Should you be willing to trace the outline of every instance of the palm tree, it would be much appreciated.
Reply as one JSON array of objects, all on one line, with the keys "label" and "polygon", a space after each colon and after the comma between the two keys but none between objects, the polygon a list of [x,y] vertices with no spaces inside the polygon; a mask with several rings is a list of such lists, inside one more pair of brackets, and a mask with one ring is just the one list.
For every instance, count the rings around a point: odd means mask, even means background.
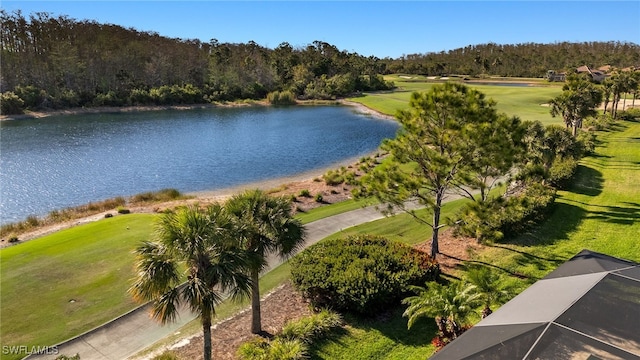
[{"label": "palm tree", "polygon": [[189,207],[164,215],[158,222],[157,241],[146,241],[135,250],[137,258],[136,267],[137,275],[129,291],[137,301],[153,301],[152,316],[163,323],[174,321],[178,313],[179,304],[186,303],[200,318],[203,326],[204,344],[204,360],[210,360],[212,351],[211,336],[212,319],[215,314],[215,308],[223,299],[226,293],[235,298],[248,295],[250,288],[250,279],[244,274],[247,263],[245,252],[233,246],[230,230],[233,223],[220,205],[215,204],[205,209]]},{"label": "palm tree", "polygon": [[267,256],[276,254],[284,258],[292,254],[302,246],[304,239],[304,228],[300,221],[292,217],[291,201],[283,197],[272,197],[259,190],[250,190],[240,194],[236,195],[227,201],[225,205],[227,210],[236,220],[236,238],[239,246],[245,250],[250,257],[249,274],[252,281],[251,297],[252,301],[252,321],[251,332],[257,334],[261,332],[261,313],[260,309],[259,274],[267,267]]},{"label": "palm tree", "polygon": [[405,298],[401,303],[409,305],[402,316],[408,317],[408,328],[412,327],[416,320],[422,317],[427,317],[434,318],[438,327],[441,336],[451,339],[454,339],[464,331],[464,327],[469,324],[471,315],[475,313],[475,309],[480,305],[480,295],[474,291],[476,286],[459,281],[453,282],[448,285],[444,285],[434,282],[426,284],[426,287],[415,286],[411,286],[410,290],[414,291],[416,295]]},{"label": "palm tree", "polygon": [[484,318],[492,313],[491,306],[497,304],[501,304],[509,300],[512,293],[508,286],[502,281],[501,277],[487,267],[481,266],[473,266],[467,272],[467,279],[471,284],[475,286],[475,291],[479,294],[485,308],[482,311],[482,318]]},{"label": "palm tree", "polygon": [[550,112],[553,117],[560,116],[562,117],[567,128],[573,127],[573,135],[576,137],[578,129],[582,128],[582,122],[586,117],[597,115],[597,107],[602,103],[603,91],[584,78],[576,77],[569,77],[567,82],[563,87],[563,92],[559,95],[550,101],[551,108]]}]

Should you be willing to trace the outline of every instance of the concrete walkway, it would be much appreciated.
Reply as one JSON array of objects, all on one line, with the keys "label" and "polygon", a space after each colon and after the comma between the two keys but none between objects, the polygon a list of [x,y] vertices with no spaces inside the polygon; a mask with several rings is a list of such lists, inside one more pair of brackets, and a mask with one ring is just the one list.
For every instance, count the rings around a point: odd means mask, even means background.
[{"label": "concrete walkway", "polygon": [[[81,360],[121,360],[132,356],[175,332],[196,317],[187,308],[181,309],[177,322],[165,325],[161,325],[149,317],[149,305],[144,305],[97,328],[55,346],[59,355],[30,355],[25,358],[30,360],[53,359],[60,355],[72,356],[79,353]],[[380,219],[384,217],[374,206],[370,206],[329,217],[305,225],[307,232],[304,247],[309,246],[328,236],[347,228],[360,224]],[[274,256],[269,259],[269,269],[273,269],[283,262],[279,257]]]}]

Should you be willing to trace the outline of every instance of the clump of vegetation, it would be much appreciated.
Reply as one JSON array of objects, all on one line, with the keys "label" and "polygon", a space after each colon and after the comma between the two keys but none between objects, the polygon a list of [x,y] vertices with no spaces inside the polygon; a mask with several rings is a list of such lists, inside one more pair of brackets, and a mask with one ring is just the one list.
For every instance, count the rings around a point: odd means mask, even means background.
[{"label": "clump of vegetation", "polygon": [[555,201],[556,188],[538,183],[532,183],[527,185],[521,193],[507,198],[501,197],[488,201],[471,203],[460,211],[456,218],[460,219],[453,227],[455,236],[466,236],[473,237],[480,242],[491,242],[521,234],[526,230],[539,223],[548,215],[551,207]]},{"label": "clump of vegetation", "polygon": [[578,165],[578,160],[573,158],[564,158],[560,159],[556,159],[549,170],[547,175],[547,179],[548,183],[557,189],[566,189],[570,184],[572,179],[576,172]]},{"label": "clump of vegetation", "polygon": [[335,328],[339,327],[344,323],[341,315],[335,312],[325,309],[323,309],[318,312],[310,316],[294,321],[288,322],[283,328],[280,337],[291,340],[298,339],[305,343],[309,344],[318,339],[321,338]]},{"label": "clump of vegetation", "polygon": [[238,357],[242,360],[251,360],[255,359],[268,360],[299,360],[307,358],[308,348],[301,340],[289,340],[281,338],[276,338],[270,341],[259,337],[241,345],[238,351]]},{"label": "clump of vegetation", "polygon": [[343,166],[339,169],[335,170],[330,170],[323,175],[323,179],[327,185],[332,186],[336,186],[345,183],[351,185],[357,185],[356,175],[354,171],[348,169]]},{"label": "clump of vegetation", "polygon": [[117,212],[120,214],[129,214],[130,212],[130,210],[124,207],[121,206],[117,208]]},{"label": "clump of vegetation", "polygon": [[304,189],[300,191],[299,196],[304,197],[310,198],[311,196],[310,191],[308,189]]},{"label": "clump of vegetation", "polygon": [[146,192],[135,195],[131,197],[130,202],[133,203],[158,202],[169,201],[179,199],[185,196],[176,189],[168,188],[153,192]]},{"label": "clump of vegetation", "polygon": [[446,285],[435,282],[426,283],[425,286],[411,286],[411,290],[416,294],[403,299],[402,303],[408,306],[403,316],[408,317],[408,329],[412,327],[416,320],[423,317],[433,318],[438,328],[438,336],[431,341],[438,348],[442,347],[459,336],[470,327],[472,316],[476,313],[476,308],[482,304],[481,295],[476,290],[475,286],[461,281],[455,281]]},{"label": "clump of vegetation", "polygon": [[392,241],[382,237],[366,235],[358,235],[345,238],[323,241],[307,249],[291,260],[291,278],[294,285],[313,306],[321,308],[330,306],[334,309],[364,315],[388,308],[399,302],[410,285],[422,284],[426,281],[435,279],[439,273],[439,265],[427,255],[402,243]]},{"label": "clump of vegetation", "polygon": [[321,203],[325,200],[324,199],[322,193],[317,193],[319,194],[316,194],[315,198],[314,198],[316,202]]},{"label": "clump of vegetation", "polygon": [[617,114],[618,116],[621,120],[630,121],[638,121],[640,118],[640,108],[630,108],[623,111],[621,111]]},{"label": "clump of vegetation", "polygon": [[0,111],[2,115],[13,115],[22,114],[24,111],[24,101],[13,92],[8,91],[0,94]]},{"label": "clump of vegetation", "polygon": [[296,104],[296,99],[295,95],[290,91],[272,91],[267,96],[267,100],[270,104],[275,105],[292,105]]},{"label": "clump of vegetation", "polygon": [[166,351],[161,354],[157,355],[152,358],[152,360],[178,360],[180,359],[176,353],[172,351]]},{"label": "clump of vegetation", "polygon": [[288,322],[284,327],[281,333],[271,340],[260,338],[244,343],[238,350],[238,356],[242,359],[271,359],[275,360],[292,359],[303,359],[307,358],[308,348],[313,342],[324,337],[336,328],[342,326],[343,322],[342,317],[337,313],[324,309],[312,315],[295,321]]},{"label": "clump of vegetation", "polygon": [[54,223],[75,219],[95,214],[104,211],[115,209],[119,206],[124,206],[127,202],[122,196],[98,202],[92,202],[81,206],[71,207],[60,210],[52,210],[47,216],[42,218],[32,215],[29,216],[23,221],[5,224],[0,227],[0,236],[5,236],[12,233],[21,233]]}]

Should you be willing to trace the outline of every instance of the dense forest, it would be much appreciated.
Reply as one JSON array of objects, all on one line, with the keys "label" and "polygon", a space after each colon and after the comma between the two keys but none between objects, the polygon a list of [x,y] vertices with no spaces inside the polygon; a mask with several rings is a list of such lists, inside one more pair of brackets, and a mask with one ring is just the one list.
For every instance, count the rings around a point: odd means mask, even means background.
[{"label": "dense forest", "polygon": [[26,17],[20,12],[9,13],[0,9],[1,74],[0,83],[4,113],[19,112],[25,109],[60,108],[91,106],[157,105],[230,101],[241,99],[263,99],[272,92],[285,92],[295,99],[331,99],[361,91],[390,89],[394,84],[383,81],[382,74],[403,73],[430,75],[461,74],[476,76],[486,74],[522,77],[542,77],[548,69],[560,70],[581,65],[598,66],[606,64],[616,67],[640,66],[640,46],[632,43],[606,42],[504,45],[490,44],[471,46],[446,52],[403,56],[399,59],[368,57],[342,50],[326,42],[317,41],[302,47],[294,47],[285,42],[273,49],[263,47],[252,41],[244,44],[169,38],[154,32],[143,32],[121,26],[36,12]]}]

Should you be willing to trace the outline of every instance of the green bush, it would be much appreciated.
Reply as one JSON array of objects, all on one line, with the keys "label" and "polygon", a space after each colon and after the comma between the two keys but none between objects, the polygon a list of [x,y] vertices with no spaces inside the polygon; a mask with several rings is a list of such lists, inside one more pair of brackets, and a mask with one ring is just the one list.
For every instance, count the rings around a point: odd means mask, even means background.
[{"label": "green bush", "polygon": [[153,192],[146,192],[134,195],[131,199],[131,202],[135,203],[146,202],[169,201],[178,199],[182,197],[182,194],[176,189],[168,188]]},{"label": "green bush", "polygon": [[316,194],[315,199],[316,202],[321,203],[324,201],[323,195],[321,193],[317,193],[319,194]]},{"label": "green bush", "polygon": [[177,354],[175,352],[171,351],[166,351],[161,354],[157,355],[152,358],[152,360],[179,360],[179,358]]},{"label": "green bush", "polygon": [[283,328],[282,332],[271,341],[261,338],[256,338],[241,345],[238,351],[239,358],[248,360],[259,359],[267,360],[298,359],[307,359],[307,346],[316,340],[320,339],[328,334],[332,330],[343,325],[342,317],[338,314],[329,310],[323,309],[323,310],[310,316],[302,318],[298,320],[288,322]]},{"label": "green bush", "polygon": [[130,210],[121,206],[120,205],[117,209],[117,212],[120,214],[129,214],[130,212]]},{"label": "green bush", "polygon": [[345,181],[344,177],[339,171],[333,170],[329,170],[328,172],[323,175],[323,179],[327,185],[331,186],[335,186],[340,184],[344,182]]},{"label": "green bush", "polygon": [[40,108],[43,104],[48,99],[48,95],[46,91],[38,88],[32,85],[26,86],[16,86],[14,90],[15,94],[24,101],[24,108],[33,110]]},{"label": "green bush", "polygon": [[453,228],[455,235],[473,237],[480,242],[492,242],[505,238],[509,238],[519,235],[534,225],[539,223],[545,218],[554,202],[556,192],[555,188],[537,183],[530,183],[521,194],[507,198],[500,197],[489,201],[470,203],[461,210],[457,216],[460,220],[456,222]]},{"label": "green bush", "polygon": [[548,172],[547,176],[547,180],[549,184],[560,190],[565,189],[569,186],[573,177],[576,172],[578,165],[578,160],[571,158],[557,158],[553,163]]},{"label": "green bush", "polygon": [[395,305],[403,298],[409,285],[419,285],[435,279],[439,273],[439,266],[428,255],[405,244],[374,236],[360,235],[320,242],[305,250],[291,260],[291,278],[294,285],[313,306],[322,308],[326,307],[358,314],[367,314],[371,315]]},{"label": "green bush", "polygon": [[340,314],[323,308],[321,311],[307,317],[302,318],[298,320],[288,322],[283,328],[281,334],[278,335],[285,339],[293,340],[297,339],[307,344],[309,344],[318,339],[322,338],[332,330],[343,325],[343,320]]},{"label": "green bush", "polygon": [[628,108],[627,110],[618,112],[617,117],[623,120],[628,121],[636,121],[640,120],[640,108]]},{"label": "green bush", "polygon": [[308,198],[311,197],[310,191],[308,189],[304,189],[300,191],[299,196],[306,197]]},{"label": "green bush", "polygon": [[271,341],[261,338],[256,338],[241,345],[238,350],[238,357],[242,360],[296,360],[307,359],[308,348],[302,341],[296,339],[292,340],[277,338]]},{"label": "green bush", "polygon": [[578,133],[576,138],[581,148],[581,153],[584,157],[584,155],[590,155],[594,153],[597,141],[595,133],[588,131],[583,131]]},{"label": "green bush", "polygon": [[19,96],[12,92],[8,91],[0,94],[0,110],[2,115],[13,115],[22,114],[24,111],[25,104],[23,100]]},{"label": "green bush", "polygon": [[275,90],[267,95],[267,100],[270,104],[275,105],[292,105],[296,104],[296,98],[294,94],[290,91],[284,91],[280,92]]}]

